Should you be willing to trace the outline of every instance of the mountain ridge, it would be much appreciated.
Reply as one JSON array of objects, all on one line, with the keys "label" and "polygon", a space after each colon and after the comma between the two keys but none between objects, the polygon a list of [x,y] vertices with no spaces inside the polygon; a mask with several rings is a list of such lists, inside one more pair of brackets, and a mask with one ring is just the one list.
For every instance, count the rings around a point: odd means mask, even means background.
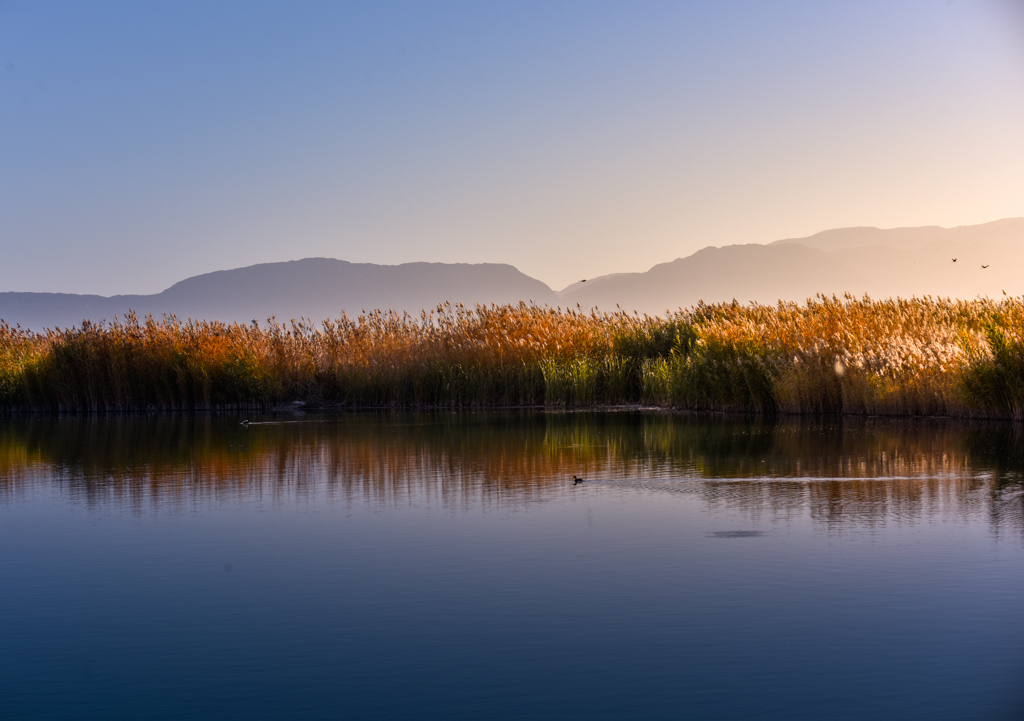
[{"label": "mountain ridge", "polygon": [[184,279],[156,294],[100,296],[59,293],[0,292],[0,320],[34,329],[74,326],[87,319],[97,322],[125,316],[132,309],[138,314],[248,323],[274,317],[285,321],[302,317],[316,321],[378,309],[417,314],[446,302],[468,305],[531,302],[540,305],[658,314],[704,301],[773,304],[780,300],[803,301],[818,294],[868,294],[874,297],[942,296],[968,298],[1024,294],[1024,218],[1008,218],[977,225],[948,228],[932,226],[886,229],[863,227],[831,229],[803,238],[784,239],[764,244],[708,245],[687,256],[654,265],[648,271],[613,273],[577,282],[557,291],[508,264],[415,262],[384,265],[317,257],[208,272]]},{"label": "mountain ridge", "polygon": [[446,302],[474,305],[478,303],[511,303],[526,300],[542,305],[554,305],[558,299],[549,287],[505,263],[453,264],[418,262],[395,265],[381,265],[326,258],[307,258],[299,260],[257,264],[234,269],[214,271],[187,278],[154,295],[77,296],[72,294],[0,292],[0,318],[12,325],[33,328],[74,326],[87,319],[97,322],[126,316],[130,310],[141,316],[147,315],[238,322],[307,318],[315,322],[378,308],[418,314]]}]

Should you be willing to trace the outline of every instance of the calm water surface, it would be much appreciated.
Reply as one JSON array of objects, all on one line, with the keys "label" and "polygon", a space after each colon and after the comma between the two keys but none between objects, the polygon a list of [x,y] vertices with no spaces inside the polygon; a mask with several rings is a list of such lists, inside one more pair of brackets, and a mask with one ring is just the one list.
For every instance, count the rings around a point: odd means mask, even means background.
[{"label": "calm water surface", "polygon": [[[267,416],[245,429],[232,417],[159,417],[0,421],[0,719],[163,718],[1022,719],[1024,715],[1024,440],[1015,426],[871,422],[771,423],[632,413]],[[588,480],[574,488],[573,472]]]}]

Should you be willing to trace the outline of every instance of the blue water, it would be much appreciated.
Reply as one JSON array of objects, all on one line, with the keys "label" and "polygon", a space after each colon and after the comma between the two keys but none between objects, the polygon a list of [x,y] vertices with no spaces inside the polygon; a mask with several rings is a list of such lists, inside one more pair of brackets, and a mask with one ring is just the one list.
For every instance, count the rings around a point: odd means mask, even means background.
[{"label": "blue water", "polygon": [[[267,416],[245,429],[233,417],[152,417],[0,421],[0,719],[164,718],[1024,719],[1024,457],[1019,429],[1011,426],[865,422],[773,423],[633,413]],[[588,480],[573,487],[573,472]]]}]

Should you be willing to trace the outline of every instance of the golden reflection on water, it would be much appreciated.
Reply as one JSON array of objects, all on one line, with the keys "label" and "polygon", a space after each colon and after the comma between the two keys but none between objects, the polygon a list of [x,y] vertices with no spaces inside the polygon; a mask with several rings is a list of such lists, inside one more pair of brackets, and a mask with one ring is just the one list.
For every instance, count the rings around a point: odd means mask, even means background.
[{"label": "golden reflection on water", "polygon": [[946,520],[984,515],[994,527],[1022,528],[1024,464],[1021,430],[1014,425],[840,420],[780,422],[621,412],[617,413],[419,414],[356,414],[315,418],[282,417],[243,427],[235,419],[206,416],[144,416],[112,418],[17,419],[0,422],[0,502],[11,502],[32,490],[47,489],[95,508],[112,503],[138,508],[188,505],[213,500],[283,500],[320,497],[382,504],[420,501],[454,507],[521,505],[565,489],[574,472],[605,486],[619,484],[698,494],[709,504],[777,518],[806,513],[821,523],[908,521],[941,516]]}]

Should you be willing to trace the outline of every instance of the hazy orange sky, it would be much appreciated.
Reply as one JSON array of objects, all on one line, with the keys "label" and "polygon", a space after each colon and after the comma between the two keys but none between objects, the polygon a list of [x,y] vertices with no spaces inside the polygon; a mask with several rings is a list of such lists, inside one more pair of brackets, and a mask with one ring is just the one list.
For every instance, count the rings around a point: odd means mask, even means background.
[{"label": "hazy orange sky", "polygon": [[1024,7],[1022,1],[928,2],[617,3],[585,2],[450,3],[0,3],[0,291],[155,292],[189,275],[261,262],[320,256],[367,262],[508,262],[558,289],[580,278],[648,267],[712,244],[763,242],[844,226],[962,225],[1024,215]]}]

